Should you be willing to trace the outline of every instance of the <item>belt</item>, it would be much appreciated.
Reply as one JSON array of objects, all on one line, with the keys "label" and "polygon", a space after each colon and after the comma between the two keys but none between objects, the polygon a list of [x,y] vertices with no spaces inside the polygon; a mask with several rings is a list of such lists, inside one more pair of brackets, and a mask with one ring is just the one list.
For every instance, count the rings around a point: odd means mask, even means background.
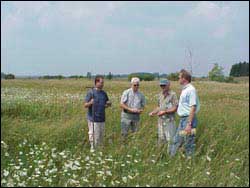
[{"label": "belt", "polygon": [[190,116],[180,116],[180,118],[185,118]]},{"label": "belt", "polygon": [[129,112],[128,110],[124,109],[123,112],[129,114],[136,114],[138,113]]}]

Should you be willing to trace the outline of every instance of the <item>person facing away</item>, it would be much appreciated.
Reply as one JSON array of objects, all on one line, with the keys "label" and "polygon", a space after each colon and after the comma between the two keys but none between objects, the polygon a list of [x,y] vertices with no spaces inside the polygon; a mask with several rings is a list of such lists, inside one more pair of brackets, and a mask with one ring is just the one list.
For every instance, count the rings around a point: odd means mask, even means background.
[{"label": "person facing away", "polygon": [[122,108],[121,117],[121,134],[124,141],[128,135],[130,128],[132,132],[135,132],[139,130],[139,126],[140,114],[142,113],[145,106],[145,97],[139,90],[139,86],[140,82],[139,78],[135,77],[134,76],[131,80],[131,88],[128,89],[124,91],[121,97],[120,106]]},{"label": "person facing away", "polygon": [[96,76],[95,79],[95,87],[89,90],[85,98],[85,102],[84,107],[89,109],[88,110],[87,115],[88,127],[89,131],[88,131],[90,146],[91,144],[91,150],[93,150],[98,146],[102,145],[103,143],[103,139],[105,131],[105,108],[111,106],[111,103],[106,93],[103,89],[104,85],[104,77],[102,76]]},{"label": "person facing away", "polygon": [[182,69],[179,74],[179,82],[182,87],[182,91],[180,97],[177,112],[180,117],[180,120],[178,128],[174,137],[173,142],[170,148],[170,155],[173,156],[175,155],[178,148],[184,144],[184,146],[186,157],[190,158],[193,156],[195,148],[195,136],[197,124],[197,119],[196,115],[200,109],[200,104],[198,96],[195,88],[191,83],[191,74],[187,71],[183,69]]},{"label": "person facing away", "polygon": [[158,107],[153,110],[153,111],[149,113],[150,116],[154,116],[157,115],[158,117],[158,144],[164,143],[168,143],[169,144],[172,140],[174,136],[176,131],[175,120],[175,112],[177,111],[178,101],[176,93],[174,91],[170,90],[170,82],[166,79],[162,79],[159,84],[163,92],[159,93],[158,103]]}]

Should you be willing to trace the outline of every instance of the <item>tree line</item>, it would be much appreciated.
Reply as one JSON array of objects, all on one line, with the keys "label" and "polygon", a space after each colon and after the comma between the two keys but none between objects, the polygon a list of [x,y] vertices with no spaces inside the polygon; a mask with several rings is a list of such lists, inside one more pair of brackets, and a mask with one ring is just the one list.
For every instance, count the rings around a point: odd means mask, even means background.
[{"label": "tree line", "polygon": [[[218,63],[215,63],[211,71],[209,71],[208,75],[208,79],[212,81],[227,82],[234,82],[234,81],[233,77],[248,76],[249,76],[249,63],[248,63],[244,61],[236,64],[232,65],[229,77],[224,76],[223,69]],[[102,75],[107,79],[110,80],[114,78],[126,78],[130,81],[132,77],[136,77],[140,78],[140,80],[148,81],[152,81],[156,79],[165,78],[166,78],[172,81],[177,81],[178,79],[179,72],[172,73],[168,74],[150,73],[144,72],[139,72],[128,74],[117,74],[115,75],[110,72],[106,75]],[[61,79],[70,78],[79,79],[83,78],[92,79],[94,76],[90,73],[92,72],[87,72],[86,76],[80,75],[73,75],[66,77],[62,75],[47,75],[38,77],[38,79]],[[13,74],[6,74],[2,72],[1,73],[1,79],[14,79],[17,77]],[[29,76],[29,78],[33,78],[31,77]]]},{"label": "tree line", "polygon": [[245,62],[241,62],[237,64],[232,65],[230,73],[230,76],[238,77],[243,76],[249,76],[249,63],[248,63],[244,61]]}]

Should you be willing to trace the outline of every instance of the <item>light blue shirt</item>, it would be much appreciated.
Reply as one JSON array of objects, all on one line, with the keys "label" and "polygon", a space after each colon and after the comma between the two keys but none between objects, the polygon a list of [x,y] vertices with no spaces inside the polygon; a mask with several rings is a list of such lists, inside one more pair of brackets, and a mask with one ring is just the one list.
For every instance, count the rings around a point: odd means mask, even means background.
[{"label": "light blue shirt", "polygon": [[191,107],[195,105],[196,106],[196,110],[195,113],[197,113],[200,109],[200,104],[198,96],[196,90],[193,85],[189,83],[188,85],[183,86],[182,91],[181,93],[179,102],[177,112],[179,116],[189,116],[190,114]]}]

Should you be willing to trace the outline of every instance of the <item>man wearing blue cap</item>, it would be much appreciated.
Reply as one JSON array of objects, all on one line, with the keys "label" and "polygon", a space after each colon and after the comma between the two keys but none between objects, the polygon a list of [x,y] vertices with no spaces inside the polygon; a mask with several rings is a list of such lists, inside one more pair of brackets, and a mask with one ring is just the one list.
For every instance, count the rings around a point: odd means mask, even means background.
[{"label": "man wearing blue cap", "polygon": [[170,90],[170,82],[166,79],[162,79],[159,84],[162,90],[163,91],[159,94],[158,103],[158,107],[156,108],[151,112],[148,114],[151,116],[157,115],[159,117],[158,120],[158,144],[164,142],[169,144],[171,142],[176,131],[175,120],[175,112],[177,111],[178,101],[176,93],[174,91]]}]

